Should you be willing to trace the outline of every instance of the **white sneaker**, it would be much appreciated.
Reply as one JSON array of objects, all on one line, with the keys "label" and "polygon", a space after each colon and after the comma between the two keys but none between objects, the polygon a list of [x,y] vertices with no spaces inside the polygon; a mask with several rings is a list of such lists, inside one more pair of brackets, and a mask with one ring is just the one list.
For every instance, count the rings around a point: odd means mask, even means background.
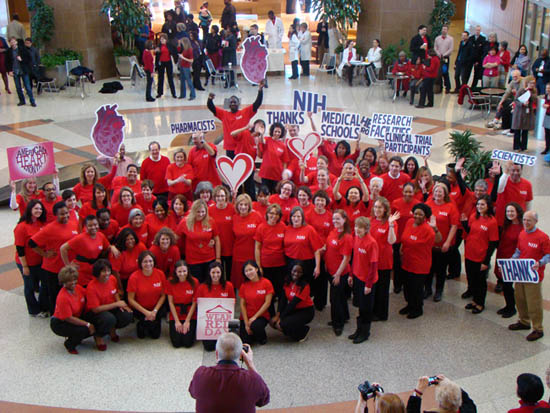
[{"label": "white sneaker", "polygon": [[512,137],[514,136],[514,133],[510,131],[508,131],[507,136]]},{"label": "white sneaker", "polygon": [[495,124],[495,122],[493,121],[489,121],[486,125],[487,128],[493,128]]},{"label": "white sneaker", "polygon": [[309,332],[310,332],[310,327],[308,326],[306,326],[308,330],[307,331],[305,336],[300,340],[299,339],[299,343],[303,343],[303,342],[307,341]]},{"label": "white sneaker", "polygon": [[503,135],[507,135],[510,131],[509,129],[505,130],[502,130],[501,133]]},{"label": "white sneaker", "polygon": [[36,317],[41,318],[49,318],[50,315],[48,311],[43,311],[39,313],[36,316]]}]

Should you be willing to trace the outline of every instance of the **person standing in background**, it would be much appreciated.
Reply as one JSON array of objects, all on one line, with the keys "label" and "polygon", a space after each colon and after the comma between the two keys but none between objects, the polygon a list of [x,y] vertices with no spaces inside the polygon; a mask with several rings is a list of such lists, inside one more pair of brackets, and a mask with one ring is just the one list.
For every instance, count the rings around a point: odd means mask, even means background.
[{"label": "person standing in background", "polygon": [[284,26],[282,21],[280,18],[276,17],[274,12],[271,9],[268,13],[268,19],[266,23],[265,32],[266,37],[267,35],[267,44],[268,48],[273,49],[282,49],[282,41],[284,34]]},{"label": "person standing in background", "polygon": [[459,93],[460,87],[468,82],[471,72],[473,64],[473,45],[470,39],[468,31],[463,31],[462,33],[457,56],[454,67],[455,71],[455,88],[452,93]]},{"label": "person standing in background", "polygon": [[478,24],[475,29],[475,33],[472,37],[473,56],[474,76],[471,87],[472,89],[476,87],[479,80],[482,80],[483,72],[483,68],[482,64],[484,56],[485,45],[487,42],[486,38],[481,34],[481,28]]},{"label": "person standing in background", "polygon": [[317,44],[317,63],[322,63],[325,52],[326,54],[329,50],[329,34],[328,36],[329,29],[328,24],[325,18],[322,18],[320,22],[318,23],[317,28],[318,37]]},{"label": "person standing in background", "polygon": [[304,22],[300,24],[300,31],[298,35],[298,38],[300,42],[299,55],[300,53],[300,64],[302,68],[302,76],[310,76],[310,66],[312,43],[311,34],[308,27],[308,24]]},{"label": "person standing in background", "polygon": [[441,62],[441,68],[440,72],[438,76],[441,81],[441,77],[445,83],[441,85],[441,90],[443,90],[443,85],[445,88],[445,92],[450,93],[451,89],[451,85],[449,76],[450,62],[450,57],[454,49],[454,39],[448,35],[448,25],[443,25],[441,32],[441,35],[437,36],[434,43],[434,47],[435,51]]},{"label": "person standing in background", "polygon": [[220,24],[223,30],[230,30],[231,26],[236,22],[236,11],[235,7],[231,4],[231,0],[224,0],[224,7],[220,21]]},{"label": "person standing in background", "polygon": [[12,14],[12,20],[7,26],[7,37],[9,40],[12,36],[18,40],[23,40],[27,37],[25,28],[19,20],[19,14]]}]

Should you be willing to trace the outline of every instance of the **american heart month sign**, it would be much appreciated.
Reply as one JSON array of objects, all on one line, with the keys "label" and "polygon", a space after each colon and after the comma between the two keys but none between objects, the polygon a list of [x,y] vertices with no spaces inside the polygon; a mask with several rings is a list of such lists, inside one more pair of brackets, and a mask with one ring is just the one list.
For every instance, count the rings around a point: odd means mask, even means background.
[{"label": "american heart month sign", "polygon": [[55,160],[54,155],[53,142],[45,142],[32,145],[7,148],[8,167],[11,180],[15,181],[27,178],[47,175],[55,173]]}]

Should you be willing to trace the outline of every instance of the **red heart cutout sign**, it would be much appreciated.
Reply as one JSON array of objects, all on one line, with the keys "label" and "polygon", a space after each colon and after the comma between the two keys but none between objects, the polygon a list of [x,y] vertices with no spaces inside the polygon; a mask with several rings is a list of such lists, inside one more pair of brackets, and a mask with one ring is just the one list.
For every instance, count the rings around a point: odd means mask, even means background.
[{"label": "red heart cutout sign", "polygon": [[322,139],[319,134],[315,132],[311,132],[303,138],[301,137],[294,137],[287,140],[287,145],[291,152],[295,154],[301,161],[305,161],[321,143]]},{"label": "red heart cutout sign", "polygon": [[219,174],[226,183],[230,186],[231,190],[236,192],[239,186],[243,184],[246,179],[251,175],[254,169],[254,161],[252,157],[245,153],[241,153],[236,155],[233,160],[226,156],[219,156],[216,160]]}]

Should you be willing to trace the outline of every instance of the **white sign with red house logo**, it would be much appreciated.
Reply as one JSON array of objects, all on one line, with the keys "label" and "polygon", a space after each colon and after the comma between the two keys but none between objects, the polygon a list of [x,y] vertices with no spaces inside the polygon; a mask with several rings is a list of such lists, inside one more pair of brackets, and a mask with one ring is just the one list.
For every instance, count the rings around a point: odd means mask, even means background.
[{"label": "white sign with red house logo", "polygon": [[228,322],[233,319],[235,302],[235,298],[198,298],[197,327],[197,340],[215,340],[224,333],[228,331]]}]

